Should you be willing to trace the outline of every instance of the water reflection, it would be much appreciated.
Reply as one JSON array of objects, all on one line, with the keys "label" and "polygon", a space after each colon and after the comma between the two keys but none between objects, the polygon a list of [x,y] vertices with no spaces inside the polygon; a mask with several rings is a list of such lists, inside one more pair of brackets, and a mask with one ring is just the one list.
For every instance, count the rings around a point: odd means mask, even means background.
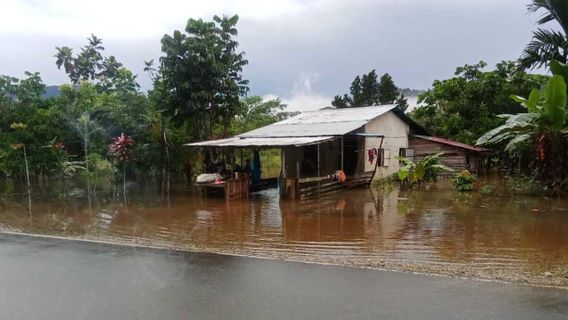
[{"label": "water reflection", "polygon": [[0,203],[0,228],[22,232],[138,242],[142,240],[182,247],[265,256],[284,256],[296,258],[348,259],[354,263],[367,263],[390,259],[438,264],[465,264],[486,269],[506,268],[511,269],[536,268],[550,270],[558,269],[568,264],[568,201],[561,199],[513,197],[496,193],[490,195],[457,193],[442,185],[435,189],[424,192],[404,192],[396,189],[385,191],[370,189],[349,190],[327,198],[306,202],[280,201],[275,189],[255,194],[247,201],[226,202],[215,198],[200,198],[182,191],[172,196],[170,204],[163,204],[159,192],[139,190],[131,195],[127,207],[110,194],[98,194],[91,211],[86,198],[68,198],[64,201],[48,193],[36,195],[33,201],[33,216],[28,215],[27,199],[18,196],[4,197]]}]

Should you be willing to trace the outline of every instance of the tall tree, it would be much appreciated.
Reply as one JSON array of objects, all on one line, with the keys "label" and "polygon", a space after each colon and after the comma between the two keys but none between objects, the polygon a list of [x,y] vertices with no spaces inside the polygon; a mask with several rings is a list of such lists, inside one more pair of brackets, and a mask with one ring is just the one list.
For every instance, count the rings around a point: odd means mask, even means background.
[{"label": "tall tree", "polygon": [[334,96],[334,98],[331,103],[331,105],[337,108],[347,108],[351,106],[352,104],[351,98],[346,94],[345,94],[342,96],[338,95]]},{"label": "tall tree", "polygon": [[215,16],[212,21],[189,19],[184,33],[176,30],[172,35],[165,35],[162,39],[162,49],[163,55],[160,59],[160,68],[159,72],[161,80],[167,91],[171,93],[166,102],[166,112],[178,123],[187,123],[191,120],[199,138],[211,137],[215,124],[222,123],[226,135],[231,120],[239,108],[239,98],[248,92],[248,81],[242,78],[242,69],[248,62],[244,57],[244,52],[237,52],[238,42],[233,39],[237,36],[236,25],[238,21],[238,15],[230,17],[225,16],[221,17]]},{"label": "tall tree", "polygon": [[409,106],[407,98],[405,98],[404,94],[401,94],[399,97],[395,102],[396,106],[402,110],[402,112],[403,110],[405,113]]},{"label": "tall tree", "polygon": [[362,84],[360,76],[356,76],[354,80],[353,80],[350,88],[351,98],[351,102],[350,106],[353,107],[357,107],[364,106],[364,98],[362,92]]},{"label": "tall tree", "polygon": [[74,56],[71,48],[66,46],[60,47],[56,47],[57,52],[55,56],[58,69],[63,68],[68,75],[72,83],[76,85],[81,81],[91,81],[95,83],[98,91],[103,92],[115,91],[128,92],[134,92],[140,87],[136,81],[136,76],[129,70],[123,67],[122,63],[118,62],[114,56],[103,57],[103,52],[105,49],[102,44],[102,39],[92,34],[91,37],[87,38],[88,44],[80,49],[79,55]]},{"label": "tall tree", "polygon": [[380,81],[378,85],[378,97],[377,99],[379,104],[383,105],[388,104],[393,104],[396,99],[397,99],[398,95],[398,89],[395,84],[391,76],[387,73],[381,76]]},{"label": "tall tree", "polygon": [[366,106],[377,105],[379,98],[379,84],[377,80],[377,75],[374,69],[370,73],[362,75],[361,87],[362,105]]},{"label": "tall tree", "polygon": [[334,96],[331,105],[337,108],[360,107],[370,106],[380,104],[392,104],[398,98],[398,90],[389,74],[382,75],[380,83],[378,80],[375,68],[368,73],[361,76],[357,75],[352,82],[350,88],[350,95],[347,94]]},{"label": "tall tree", "polygon": [[556,21],[560,26],[562,30],[558,30],[539,28],[533,32],[532,40],[527,45],[518,61],[517,67],[518,71],[546,66],[548,66],[549,61],[553,59],[566,64],[568,56],[568,1],[562,0],[533,0],[527,7],[530,12],[535,12],[544,11],[544,13],[538,21],[538,25],[544,25],[552,21]]}]

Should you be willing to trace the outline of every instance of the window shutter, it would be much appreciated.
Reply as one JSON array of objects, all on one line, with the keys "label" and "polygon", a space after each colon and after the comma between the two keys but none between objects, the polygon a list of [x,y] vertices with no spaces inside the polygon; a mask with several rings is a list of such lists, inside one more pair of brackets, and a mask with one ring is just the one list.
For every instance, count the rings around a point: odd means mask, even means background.
[{"label": "window shutter", "polygon": [[414,160],[415,150],[413,149],[405,149],[405,157],[411,160]]},{"label": "window shutter", "polygon": [[390,164],[390,150],[383,150],[383,166],[388,167]]}]

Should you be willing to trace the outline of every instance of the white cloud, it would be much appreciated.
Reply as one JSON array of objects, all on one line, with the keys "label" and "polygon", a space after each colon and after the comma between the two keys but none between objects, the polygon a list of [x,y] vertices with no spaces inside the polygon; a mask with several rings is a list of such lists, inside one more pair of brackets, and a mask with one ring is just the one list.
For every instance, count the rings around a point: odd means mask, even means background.
[{"label": "white cloud", "polygon": [[[319,73],[312,71],[310,72],[302,72],[292,86],[292,89],[289,94],[282,97],[280,97],[281,101],[288,106],[287,111],[304,111],[317,110],[330,105],[331,101],[331,97],[326,96],[314,91],[313,87],[319,78]],[[278,97],[273,94],[269,94],[262,97],[265,99],[274,99]]]}]

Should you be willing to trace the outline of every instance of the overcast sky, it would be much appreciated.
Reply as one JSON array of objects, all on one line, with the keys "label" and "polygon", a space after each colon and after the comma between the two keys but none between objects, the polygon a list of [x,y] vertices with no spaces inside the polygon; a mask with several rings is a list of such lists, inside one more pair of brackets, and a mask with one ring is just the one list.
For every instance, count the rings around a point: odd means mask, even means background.
[{"label": "overcast sky", "polygon": [[66,75],[55,67],[55,46],[70,46],[75,49],[87,43],[85,38],[92,33],[103,39],[107,54],[114,55],[129,68],[139,74],[139,81],[144,89],[150,88],[150,81],[142,71],[144,60],[160,57],[160,40],[163,34],[184,28],[189,17],[209,19],[215,14],[239,14],[241,18],[238,25],[240,49],[246,52],[249,63],[244,74],[250,81],[251,93],[266,96],[278,96],[294,109],[306,110],[329,105],[331,96],[347,92],[350,83],[356,75],[376,69],[379,74],[390,72],[399,88],[428,89],[433,80],[446,78],[452,75],[456,66],[486,60],[491,66],[502,60],[517,58],[530,38],[538,16],[526,14],[526,1],[512,0],[357,0],[346,1],[332,0],[231,1],[227,0],[185,1],[163,0],[158,1],[80,0],[0,0],[0,73],[21,77],[25,71],[39,71],[46,84],[59,84],[68,82]]}]

